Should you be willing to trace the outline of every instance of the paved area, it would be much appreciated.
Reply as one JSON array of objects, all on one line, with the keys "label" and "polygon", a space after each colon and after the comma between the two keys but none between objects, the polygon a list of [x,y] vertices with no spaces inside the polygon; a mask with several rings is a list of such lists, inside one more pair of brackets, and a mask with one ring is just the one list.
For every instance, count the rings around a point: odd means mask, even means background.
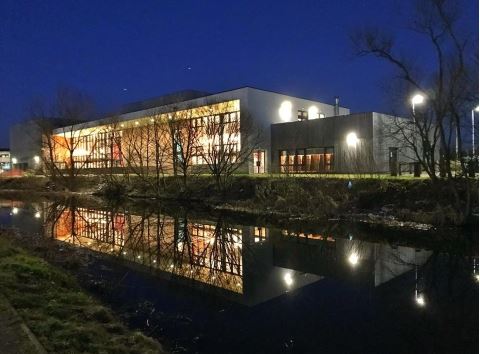
[{"label": "paved area", "polygon": [[45,354],[46,352],[26,325],[4,296],[0,293],[0,353],[5,354]]}]

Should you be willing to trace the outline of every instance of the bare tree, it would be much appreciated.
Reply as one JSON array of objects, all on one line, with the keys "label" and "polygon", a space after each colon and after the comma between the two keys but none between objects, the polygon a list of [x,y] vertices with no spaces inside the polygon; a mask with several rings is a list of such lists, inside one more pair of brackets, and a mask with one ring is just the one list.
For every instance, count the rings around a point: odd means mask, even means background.
[{"label": "bare tree", "polygon": [[212,112],[205,115],[206,119],[202,120],[201,133],[197,152],[208,167],[215,179],[217,187],[220,191],[224,191],[228,184],[232,175],[252,159],[252,154],[258,147],[261,141],[261,130],[256,127],[248,112],[228,112],[225,104],[220,104],[221,108],[220,111],[228,113],[216,113]]},{"label": "bare tree", "polygon": [[182,176],[183,186],[187,187],[187,177],[193,173],[193,157],[196,150],[195,149],[198,144],[199,130],[195,124],[196,121],[193,119],[195,112],[195,108],[188,108],[180,110],[176,107],[172,107],[172,111],[168,115],[167,125],[170,139],[173,163],[173,172],[175,176],[180,175]]},{"label": "bare tree", "polygon": [[71,190],[77,189],[76,178],[84,168],[88,167],[92,158],[91,153],[95,148],[97,141],[88,137],[92,134],[92,129],[88,129],[85,120],[93,118],[93,104],[91,99],[83,93],[69,88],[63,88],[58,91],[54,102],[50,105],[44,102],[38,102],[31,106],[31,116],[42,134],[42,157],[46,172],[54,181]]},{"label": "bare tree", "polygon": [[[466,201],[462,202],[458,188],[459,184],[452,181],[453,177],[451,163],[456,158],[452,152],[453,137],[457,137],[459,151],[464,150],[461,131],[462,120],[478,100],[477,86],[478,66],[474,53],[474,42],[467,36],[462,36],[459,26],[460,14],[460,2],[453,0],[417,0],[413,2],[415,8],[410,27],[413,31],[429,41],[436,60],[435,65],[421,70],[413,64],[413,58],[399,53],[395,45],[394,37],[386,33],[385,29],[369,28],[357,31],[352,37],[358,56],[374,56],[390,64],[399,73],[396,77],[405,102],[411,102],[406,96],[419,91],[426,99],[426,103],[421,106],[412,106],[410,122],[401,121],[392,133],[404,140],[405,144],[413,153],[433,181],[437,180],[437,167],[446,174],[454,198],[456,210],[466,216],[471,213],[470,182],[467,177],[461,186],[467,193]],[[467,176],[467,166],[461,161],[461,178]],[[441,155],[437,158],[438,150]]]}]

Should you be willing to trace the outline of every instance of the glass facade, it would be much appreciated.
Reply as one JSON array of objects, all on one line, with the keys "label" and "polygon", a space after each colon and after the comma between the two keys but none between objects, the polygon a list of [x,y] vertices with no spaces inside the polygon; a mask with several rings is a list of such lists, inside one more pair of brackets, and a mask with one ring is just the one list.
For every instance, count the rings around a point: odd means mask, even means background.
[{"label": "glass facade", "polygon": [[[60,168],[68,168],[73,162],[76,168],[134,167],[139,166],[143,168],[155,167],[159,159],[168,167],[163,170],[171,169],[173,162],[173,154],[182,151],[182,156],[177,156],[177,161],[187,157],[192,165],[204,165],[217,154],[222,153],[222,157],[234,163],[241,148],[240,129],[240,105],[239,100],[233,100],[185,110],[142,117],[135,120],[66,132],[52,136],[50,144],[53,148],[54,163]],[[49,151],[45,151],[46,160],[50,157]]]},{"label": "glass facade", "polygon": [[279,150],[279,161],[281,173],[327,173],[334,172],[334,147],[323,147],[321,148],[313,148],[290,150]]}]

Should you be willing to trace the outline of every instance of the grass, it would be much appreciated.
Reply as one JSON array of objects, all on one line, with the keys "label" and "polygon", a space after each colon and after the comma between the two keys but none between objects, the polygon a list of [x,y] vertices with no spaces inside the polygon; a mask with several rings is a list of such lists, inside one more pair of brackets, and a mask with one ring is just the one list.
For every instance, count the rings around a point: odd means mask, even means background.
[{"label": "grass", "polygon": [[64,271],[49,264],[45,261],[15,246],[0,233],[0,289],[48,352],[63,353],[163,353],[162,348],[159,343],[138,332],[130,330],[117,319],[112,312],[82,290],[72,276]]}]

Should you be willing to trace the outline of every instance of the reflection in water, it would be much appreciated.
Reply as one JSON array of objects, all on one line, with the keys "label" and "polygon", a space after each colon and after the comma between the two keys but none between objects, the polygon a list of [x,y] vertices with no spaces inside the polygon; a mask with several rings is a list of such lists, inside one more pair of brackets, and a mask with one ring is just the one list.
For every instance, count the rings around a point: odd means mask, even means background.
[{"label": "reflection in water", "polygon": [[203,290],[217,289],[237,301],[250,305],[254,305],[328,277],[336,278],[376,287],[412,270],[415,270],[415,287],[412,291],[417,305],[425,307],[426,303],[420,268],[428,261],[433,252],[413,248],[368,242],[357,239],[350,233],[344,239],[329,234],[301,232],[257,226],[234,225],[219,217],[216,221],[191,218],[186,215],[172,216],[158,210],[150,211],[146,209],[135,211],[119,208],[112,210],[78,206],[72,201],[64,205],[53,203],[43,205],[43,212],[39,206],[33,206],[33,218],[44,215],[44,234],[57,240],[119,258],[176,282],[193,286],[202,286]]},{"label": "reflection in water", "polygon": [[47,230],[51,230],[51,236],[58,240],[90,249],[98,252],[115,255],[155,270],[171,273],[173,275],[207,284],[237,293],[243,293],[242,230],[223,224],[220,219],[215,225],[196,222],[189,222],[185,218],[173,217],[158,213],[135,215],[126,211],[122,212],[115,212],[70,206],[55,206],[50,207],[49,221],[46,225]]},{"label": "reflection in water", "polygon": [[[101,208],[71,200],[62,203],[24,203],[0,200],[0,224],[12,224],[30,235],[41,234],[60,242],[87,249],[109,257],[95,257],[93,272],[112,277],[110,296],[122,305],[133,304],[133,317],[142,319],[140,306],[147,298],[158,311],[146,311],[146,332],[163,339],[165,331],[193,352],[280,352],[293,347],[298,352],[316,352],[320,347],[327,352],[376,352],[372,348],[382,348],[378,352],[459,352],[455,338],[460,332],[466,346],[475,347],[477,334],[472,335],[478,322],[474,305],[478,291],[478,256],[473,252],[458,251],[458,239],[440,252],[392,244],[379,237],[373,242],[355,229],[317,229],[313,231],[282,229],[260,225],[243,225],[219,216],[199,216],[176,210],[172,213],[157,209],[127,207]],[[199,338],[199,333],[203,333],[207,346],[203,347],[190,338]],[[130,282],[121,289],[117,286],[128,274]],[[411,342],[406,341],[408,331],[416,334]],[[115,269],[108,271],[100,270],[103,264]],[[165,287],[167,281],[180,287]],[[319,328],[325,329],[325,335],[319,334]],[[207,297],[205,293],[216,295]]]}]

